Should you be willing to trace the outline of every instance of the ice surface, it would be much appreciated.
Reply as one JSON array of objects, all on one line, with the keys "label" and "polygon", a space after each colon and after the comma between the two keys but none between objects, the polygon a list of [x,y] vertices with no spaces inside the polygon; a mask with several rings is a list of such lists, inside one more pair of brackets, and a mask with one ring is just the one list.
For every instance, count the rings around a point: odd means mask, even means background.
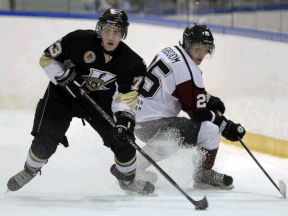
[{"label": "ice surface", "polygon": [[[160,174],[156,186],[157,197],[134,197],[126,195],[120,188],[115,177],[110,174],[109,170],[114,161],[114,157],[111,151],[103,146],[101,138],[87,124],[84,128],[79,118],[73,120],[67,134],[70,145],[67,149],[60,145],[57,151],[43,168],[41,177],[39,175],[19,191],[5,194],[7,182],[11,176],[22,170],[33,137],[30,134],[32,128],[34,112],[28,111],[10,111],[0,110],[0,159],[1,163],[0,172],[0,216],[16,215],[43,216],[93,216],[108,215],[118,216],[157,215],[169,216],[179,215],[183,216],[187,215],[236,216],[253,216],[258,215],[277,216],[288,215],[288,200],[283,198],[246,151],[242,148],[221,144],[214,168],[218,171],[233,176],[235,188],[231,191],[209,190],[197,190],[192,187],[192,171],[193,167],[191,159],[192,150],[179,150],[172,158],[160,162],[159,166],[170,175],[189,196],[196,200],[201,200],[206,194],[209,204],[207,211],[196,211],[192,204]],[[280,179],[288,184],[288,159],[283,159],[253,152],[254,155],[277,185]],[[153,167],[149,170],[157,172]]]}]

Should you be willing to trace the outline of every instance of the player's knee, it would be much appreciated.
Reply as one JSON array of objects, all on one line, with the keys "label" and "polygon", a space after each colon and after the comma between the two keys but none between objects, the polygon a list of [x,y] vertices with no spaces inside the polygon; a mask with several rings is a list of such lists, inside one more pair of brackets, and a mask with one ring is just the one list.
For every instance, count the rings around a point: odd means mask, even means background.
[{"label": "player's knee", "polygon": [[178,149],[178,143],[177,141],[172,139],[173,140],[164,140],[166,141],[160,140],[156,140],[146,145],[149,145],[149,148],[151,148],[151,152],[152,151],[159,156],[166,158],[167,157],[175,153]]},{"label": "player's knee", "polygon": [[50,158],[52,154],[54,154],[57,148],[58,143],[59,145],[59,140],[56,139],[52,137],[47,136],[42,134],[39,134],[35,136],[33,142],[32,140],[31,150],[32,152],[37,158],[42,159],[48,159]]},{"label": "player's knee", "polygon": [[197,145],[201,146],[206,149],[209,150],[217,149],[219,146],[221,138],[221,134],[219,131],[219,127],[211,122],[207,121],[203,121],[205,122],[202,122],[201,127],[199,132],[197,141]]}]

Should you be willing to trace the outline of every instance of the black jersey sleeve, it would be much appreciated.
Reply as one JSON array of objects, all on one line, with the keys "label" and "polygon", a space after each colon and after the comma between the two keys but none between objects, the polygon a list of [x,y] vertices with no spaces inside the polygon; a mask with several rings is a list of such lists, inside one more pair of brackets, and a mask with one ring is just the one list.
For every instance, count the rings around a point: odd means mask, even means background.
[{"label": "black jersey sleeve", "polygon": [[143,59],[133,52],[130,56],[122,55],[127,57],[121,61],[120,72],[117,76],[118,92],[119,92],[112,106],[114,111],[129,109],[133,110],[135,106],[139,96],[138,90],[142,87],[144,83],[143,81],[145,77],[146,71],[146,65]]},{"label": "black jersey sleeve", "polygon": [[124,94],[128,93],[132,91],[137,91],[141,88],[144,83],[143,81],[146,73],[146,66],[144,62],[143,60],[143,62],[136,64],[131,65],[128,67],[126,73],[124,70],[123,73],[117,78],[118,90],[119,92]]},{"label": "black jersey sleeve", "polygon": [[72,67],[76,64],[71,56],[71,55],[75,50],[79,50],[79,48],[85,41],[85,37],[89,37],[95,31],[89,30],[76,30],[76,31],[69,33],[62,38],[61,38],[45,49],[43,54],[40,60],[40,65],[53,83],[57,84],[55,77],[61,76],[67,69]]},{"label": "black jersey sleeve", "polygon": [[85,37],[90,35],[88,34],[92,34],[95,32],[92,30],[77,30],[72,32],[71,32],[66,35],[55,42],[47,48],[46,48],[44,52],[49,54],[52,58],[58,61],[63,63],[68,60],[70,59],[70,53],[78,49],[79,44],[83,43],[85,41]]}]

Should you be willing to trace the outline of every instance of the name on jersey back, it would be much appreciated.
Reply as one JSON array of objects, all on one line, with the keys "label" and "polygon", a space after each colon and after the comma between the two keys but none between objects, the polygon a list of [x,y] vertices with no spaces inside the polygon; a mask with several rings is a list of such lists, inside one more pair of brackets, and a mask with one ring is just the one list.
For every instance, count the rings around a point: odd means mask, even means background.
[{"label": "name on jersey back", "polygon": [[169,48],[166,48],[163,50],[162,51],[169,59],[172,63],[175,63],[180,61],[179,56],[177,54],[172,48],[168,47]]}]

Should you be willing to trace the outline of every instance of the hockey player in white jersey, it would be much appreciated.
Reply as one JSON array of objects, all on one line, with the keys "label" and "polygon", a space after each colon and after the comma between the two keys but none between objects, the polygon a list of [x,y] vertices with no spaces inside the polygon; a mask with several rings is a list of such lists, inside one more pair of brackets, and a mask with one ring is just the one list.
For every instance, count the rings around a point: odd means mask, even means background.
[{"label": "hockey player in white jersey", "polygon": [[[237,135],[242,139],[245,134],[245,130],[240,124],[236,124],[224,117],[225,107],[223,102],[217,97],[215,97],[205,91],[201,69],[198,67],[206,56],[212,57],[215,48],[213,35],[208,27],[204,25],[198,25],[193,23],[188,25],[183,34],[183,44],[166,48],[159,52],[150,65],[147,71],[144,85],[140,92],[140,96],[134,110],[136,117],[135,135],[147,145],[142,148],[149,156],[157,162],[166,158],[173,154],[176,148],[170,145],[171,141],[179,146],[190,147],[196,146],[196,148],[202,156],[200,160],[194,160],[196,168],[193,175],[194,183],[194,187],[208,188],[233,189],[233,177],[216,172],[212,169],[221,139],[221,135],[231,141],[237,141]],[[151,164],[140,154],[138,164],[138,173],[139,177],[148,177],[151,181],[156,180],[156,176],[151,175],[154,173],[145,171]],[[184,117],[177,117],[181,110],[185,111],[190,116],[190,120]]]}]

